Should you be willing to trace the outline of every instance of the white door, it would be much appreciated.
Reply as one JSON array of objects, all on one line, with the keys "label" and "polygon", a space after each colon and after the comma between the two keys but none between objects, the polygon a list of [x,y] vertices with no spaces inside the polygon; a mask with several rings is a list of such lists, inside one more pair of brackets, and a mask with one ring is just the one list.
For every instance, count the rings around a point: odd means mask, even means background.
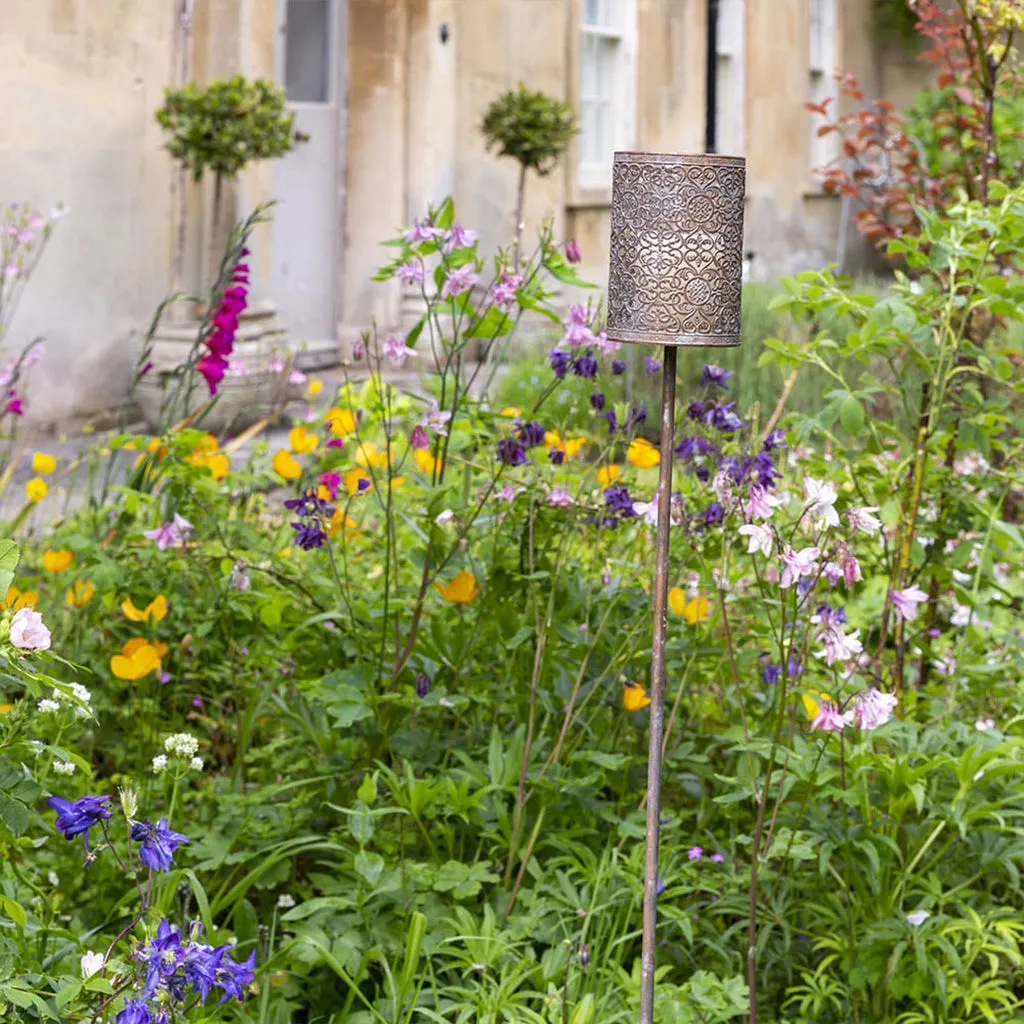
[{"label": "white door", "polygon": [[295,129],[304,138],[289,155],[274,162],[274,173],[273,248],[271,291],[293,343],[333,340],[336,336],[336,298],[339,293],[340,193],[341,184],[339,150],[343,39],[342,0],[278,0],[280,16],[278,56],[279,77],[295,115]]}]

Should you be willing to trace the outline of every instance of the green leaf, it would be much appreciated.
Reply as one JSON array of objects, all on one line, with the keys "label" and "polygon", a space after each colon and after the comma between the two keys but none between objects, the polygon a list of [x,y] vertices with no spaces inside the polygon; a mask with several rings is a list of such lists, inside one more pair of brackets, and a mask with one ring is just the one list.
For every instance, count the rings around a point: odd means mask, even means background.
[{"label": "green leaf", "polygon": [[5,594],[12,583],[19,559],[19,547],[15,541],[3,538],[0,542],[0,597]]},{"label": "green leaf", "polygon": [[368,805],[374,803],[377,797],[377,787],[375,774],[366,773],[362,782],[357,792],[357,798],[364,803]]},{"label": "green leaf", "polygon": [[850,395],[840,401],[839,408],[839,418],[844,430],[853,435],[859,434],[863,429],[865,421],[865,413],[862,405],[854,396]]},{"label": "green leaf", "polygon": [[385,866],[383,857],[378,854],[361,851],[354,857],[354,866],[358,874],[364,878],[371,887],[375,887],[380,878]]},{"label": "green leaf", "polygon": [[13,922],[20,928],[24,928],[27,922],[27,914],[23,907],[13,899],[3,894],[0,894],[0,905]]},{"label": "green leaf", "polygon": [[0,804],[0,817],[16,838],[23,835],[27,829],[30,819],[30,814],[28,808],[18,800],[4,799]]}]

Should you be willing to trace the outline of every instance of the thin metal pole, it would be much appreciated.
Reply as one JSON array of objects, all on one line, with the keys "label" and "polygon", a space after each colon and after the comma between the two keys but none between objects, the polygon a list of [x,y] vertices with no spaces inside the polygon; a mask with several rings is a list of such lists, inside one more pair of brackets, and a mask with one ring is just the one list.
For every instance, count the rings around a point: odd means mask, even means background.
[{"label": "thin metal pole", "polygon": [[653,607],[653,630],[650,687],[650,712],[646,828],[646,855],[644,885],[640,1024],[653,1024],[656,956],[656,931],[662,760],[664,721],[665,657],[671,516],[671,505],[677,354],[676,347],[665,346],[664,351],[660,452],[660,471],[657,498],[657,523]]}]

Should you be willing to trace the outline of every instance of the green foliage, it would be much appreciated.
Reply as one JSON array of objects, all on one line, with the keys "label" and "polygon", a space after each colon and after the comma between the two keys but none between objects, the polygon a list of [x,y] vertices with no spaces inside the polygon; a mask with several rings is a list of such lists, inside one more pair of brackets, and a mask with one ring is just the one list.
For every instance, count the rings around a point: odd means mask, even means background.
[{"label": "green foliage", "polygon": [[231,180],[251,163],[283,156],[294,147],[294,114],[288,110],[284,91],[261,79],[250,80],[238,74],[229,79],[215,80],[204,88],[192,82],[177,90],[166,89],[163,105],[156,112],[156,121],[169,137],[166,147],[171,156],[189,170],[197,182],[207,170]]},{"label": "green foliage", "polygon": [[530,90],[521,82],[518,88],[504,93],[490,104],[485,114],[481,127],[488,149],[497,149],[500,156],[509,156],[518,162],[524,170],[530,169],[545,177],[554,167],[578,129],[575,116],[570,105],[540,92]]}]

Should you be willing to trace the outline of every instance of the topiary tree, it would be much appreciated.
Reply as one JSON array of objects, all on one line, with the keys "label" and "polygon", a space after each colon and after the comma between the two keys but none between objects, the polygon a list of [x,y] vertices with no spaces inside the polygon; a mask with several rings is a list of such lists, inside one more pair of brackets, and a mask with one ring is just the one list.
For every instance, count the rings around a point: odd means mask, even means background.
[{"label": "topiary tree", "polygon": [[489,105],[481,126],[488,150],[497,149],[500,156],[509,156],[520,164],[516,209],[515,262],[518,265],[526,176],[529,169],[542,176],[549,174],[578,130],[576,117],[571,105],[543,93],[529,90],[521,81],[517,89],[506,92]]},{"label": "topiary tree", "polygon": [[215,174],[210,255],[212,272],[220,250],[219,231],[223,181],[235,179],[250,163],[281,157],[293,149],[298,139],[294,131],[294,113],[288,110],[285,92],[263,79],[250,80],[241,75],[217,80],[204,87],[192,82],[179,89],[165,89],[164,104],[155,112],[156,121],[169,136],[165,149],[199,182],[207,170]]}]

